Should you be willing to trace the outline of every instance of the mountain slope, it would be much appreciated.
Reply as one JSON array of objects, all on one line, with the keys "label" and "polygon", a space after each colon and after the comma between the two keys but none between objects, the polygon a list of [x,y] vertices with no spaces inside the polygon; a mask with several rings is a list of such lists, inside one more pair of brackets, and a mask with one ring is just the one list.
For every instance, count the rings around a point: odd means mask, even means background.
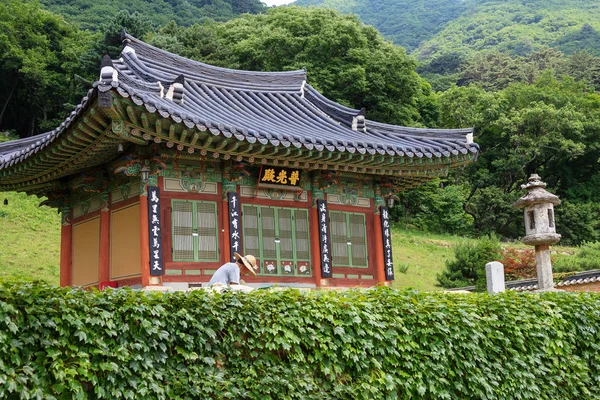
[{"label": "mountain slope", "polygon": [[293,5],[304,6],[314,6],[335,9],[343,13],[350,13],[357,14],[363,22],[374,26],[388,39],[404,47],[409,51],[414,50],[424,41],[433,37],[450,22],[469,10],[474,0],[341,0],[297,0]]},{"label": "mountain slope", "polygon": [[600,44],[598,32],[600,28],[600,5],[596,1],[580,0],[471,0],[354,0],[349,1],[333,0],[296,0],[295,5],[333,8],[345,13],[356,13],[364,23],[375,25],[387,38],[402,46],[423,60],[428,60],[447,54],[461,54],[468,57],[478,51],[498,51],[516,55],[527,54],[546,46],[555,47],[567,53],[585,49],[593,54],[600,54]]},{"label": "mountain slope", "polygon": [[423,43],[415,53],[421,59],[431,59],[443,54],[458,53],[470,56],[477,52],[486,51],[499,51],[514,56],[527,54],[545,47],[557,47],[567,52],[585,50],[596,54],[600,49],[600,43],[594,40],[582,41],[581,39],[593,38],[600,26],[600,7],[598,3],[578,0],[540,0],[524,2],[514,0],[502,1],[483,1],[471,10],[450,22],[434,37]]},{"label": "mountain slope", "polygon": [[172,20],[176,21],[180,25],[189,25],[200,22],[204,19],[209,18],[219,21],[225,21],[245,13],[257,14],[266,10],[266,6],[259,0],[125,0],[73,0],[69,1],[55,0],[40,0],[41,4],[47,9],[57,14],[63,15],[66,19],[78,25],[84,29],[95,30],[109,18],[121,10],[126,10],[131,13],[137,12],[146,17],[158,26],[163,25]]}]

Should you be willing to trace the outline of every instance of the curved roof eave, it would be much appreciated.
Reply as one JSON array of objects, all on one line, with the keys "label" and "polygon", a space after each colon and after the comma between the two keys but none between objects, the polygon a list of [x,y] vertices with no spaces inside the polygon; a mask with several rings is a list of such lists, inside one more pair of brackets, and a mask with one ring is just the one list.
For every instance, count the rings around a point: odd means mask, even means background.
[{"label": "curved roof eave", "polygon": [[[473,129],[436,129],[403,127],[365,120],[366,126],[362,131],[352,128],[353,118],[363,111],[347,107],[328,99],[306,83],[306,72],[302,70],[285,72],[256,72],[235,70],[212,66],[184,58],[149,45],[131,36],[127,36],[121,59],[112,61],[110,69],[114,75],[112,80],[102,77],[87,94],[73,112],[54,130],[37,136],[0,144],[0,170],[19,163],[48,146],[77,120],[99,90],[103,92],[114,89],[121,96],[131,98],[136,105],[145,107],[147,111],[184,123],[189,128],[194,126],[203,131],[247,141],[286,147],[304,147],[310,150],[427,158],[479,152],[479,148],[472,140]],[[183,102],[175,102],[164,94],[183,75]]]}]

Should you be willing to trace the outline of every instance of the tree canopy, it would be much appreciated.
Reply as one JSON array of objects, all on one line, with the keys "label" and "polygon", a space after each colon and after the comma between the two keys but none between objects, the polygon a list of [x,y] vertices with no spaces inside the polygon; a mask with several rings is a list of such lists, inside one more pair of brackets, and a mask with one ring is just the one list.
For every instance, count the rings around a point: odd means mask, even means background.
[{"label": "tree canopy", "polygon": [[190,25],[208,18],[219,21],[225,21],[245,13],[258,13],[266,11],[266,6],[259,0],[155,0],[151,1],[139,0],[73,0],[69,1],[55,0],[40,0],[43,6],[55,13],[60,14],[82,28],[94,31],[117,13],[125,10],[130,13],[137,13],[146,18],[151,19],[156,26],[161,26],[172,20],[182,25]]},{"label": "tree canopy", "polygon": [[72,107],[72,102],[79,102],[81,92],[76,89],[78,85],[78,76],[81,72],[80,59],[90,42],[90,35],[65,22],[63,18],[38,8],[37,3],[14,0],[8,0],[0,4],[0,68],[2,78],[0,82],[0,129],[15,129],[23,136],[29,136],[56,127],[61,121],[62,115]]}]

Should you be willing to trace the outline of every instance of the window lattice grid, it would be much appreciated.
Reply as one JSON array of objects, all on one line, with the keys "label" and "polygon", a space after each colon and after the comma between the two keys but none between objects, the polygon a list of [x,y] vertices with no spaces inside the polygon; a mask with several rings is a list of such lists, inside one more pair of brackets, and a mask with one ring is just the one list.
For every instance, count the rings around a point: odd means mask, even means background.
[{"label": "window lattice grid", "polygon": [[298,260],[308,261],[310,260],[309,237],[308,214],[307,210],[295,210],[295,225],[296,247],[296,256]]},{"label": "window lattice grid", "polygon": [[349,265],[350,263],[348,248],[346,213],[338,212],[330,212],[329,216],[330,218],[330,238],[332,246],[332,251],[333,263],[336,265]]},{"label": "window lattice grid", "polygon": [[197,235],[198,260],[203,261],[209,261],[218,260],[217,226],[217,220],[216,203],[196,203],[197,225],[196,229],[198,236]]},{"label": "window lattice grid", "polygon": [[262,208],[261,211],[262,241],[263,250],[262,254],[265,259],[277,259],[277,252],[275,240],[275,210],[272,208]]},{"label": "window lattice grid", "polygon": [[256,206],[243,205],[243,243],[246,254],[252,254],[259,258],[260,251],[259,240],[258,209]]},{"label": "window lattice grid", "polygon": [[174,201],[172,207],[173,235],[173,260],[194,260],[194,248],[192,232],[193,232],[193,220],[192,216],[193,210],[193,205],[189,202]]},{"label": "window lattice grid", "polygon": [[288,209],[278,209],[278,222],[280,245],[280,258],[283,259],[290,259],[290,260],[294,258],[293,244],[292,229],[292,211]]},{"label": "window lattice grid", "polygon": [[365,230],[365,216],[361,214],[349,214],[350,230],[350,235],[352,258],[352,267],[367,267],[367,250]]}]

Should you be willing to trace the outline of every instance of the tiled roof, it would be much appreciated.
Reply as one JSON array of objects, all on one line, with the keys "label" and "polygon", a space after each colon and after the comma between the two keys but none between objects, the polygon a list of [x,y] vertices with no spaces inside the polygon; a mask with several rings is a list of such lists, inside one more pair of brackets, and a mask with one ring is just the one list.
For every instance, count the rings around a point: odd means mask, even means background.
[{"label": "tiled roof", "polygon": [[[112,62],[112,68],[118,72],[113,80],[100,80],[70,115],[54,130],[38,136],[0,144],[0,170],[18,164],[44,148],[69,128],[98,93],[116,89],[121,96],[130,98],[137,105],[186,125],[227,137],[235,136],[238,140],[266,145],[305,148],[309,150],[392,156],[426,159],[478,153],[479,146],[472,142],[473,129],[434,129],[401,127],[362,119],[362,112],[336,103],[326,98],[306,83],[306,74],[304,70],[284,72],[250,72],[217,67],[190,60],[153,47],[131,36],[126,36],[125,46],[119,59]],[[178,78],[183,82],[183,101],[175,101],[165,94]]]},{"label": "tiled roof", "polygon": [[48,146],[60,135],[68,129],[75,121],[83,109],[88,105],[94,94],[94,90],[89,90],[87,94],[80,103],[58,127],[51,131],[34,136],[6,142],[0,144],[0,170],[19,163]]},{"label": "tiled roof", "polygon": [[[555,288],[560,289],[561,287],[584,284],[591,283],[600,282],[600,270],[589,270],[591,271],[580,272],[570,276],[566,277],[555,284]],[[537,279],[531,279],[506,282],[506,286],[507,290],[522,291],[529,291],[538,289]]]}]

